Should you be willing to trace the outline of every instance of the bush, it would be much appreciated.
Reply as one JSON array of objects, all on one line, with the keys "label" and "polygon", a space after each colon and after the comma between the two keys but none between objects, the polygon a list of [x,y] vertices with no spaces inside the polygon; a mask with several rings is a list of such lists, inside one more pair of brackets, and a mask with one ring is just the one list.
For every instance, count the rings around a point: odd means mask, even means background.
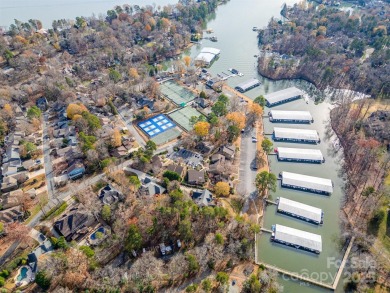
[{"label": "bush", "polygon": [[0,272],[0,277],[7,278],[10,274],[8,270],[4,269],[4,270]]},{"label": "bush", "polygon": [[183,181],[182,180],[181,176],[178,173],[171,171],[168,170],[164,172],[163,176],[164,178],[168,178],[170,181],[174,181],[175,180],[181,182],[179,181]]},{"label": "bush", "polygon": [[50,286],[51,281],[48,277],[45,270],[40,270],[36,275],[35,280],[36,284],[38,284],[41,288],[45,290],[49,288]]},{"label": "bush", "polygon": [[186,292],[196,292],[198,288],[198,285],[196,284],[192,284],[190,285],[186,288]]},{"label": "bush", "polygon": [[5,279],[4,278],[0,276],[0,287],[4,286],[5,282]]},{"label": "bush", "polygon": [[94,250],[88,246],[82,246],[79,248],[88,258],[92,258],[95,254]]}]

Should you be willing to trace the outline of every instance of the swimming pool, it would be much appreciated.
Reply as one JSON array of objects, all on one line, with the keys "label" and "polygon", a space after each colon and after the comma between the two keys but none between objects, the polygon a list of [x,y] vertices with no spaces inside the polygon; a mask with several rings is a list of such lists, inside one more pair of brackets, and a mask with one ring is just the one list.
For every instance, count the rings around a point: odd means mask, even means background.
[{"label": "swimming pool", "polygon": [[20,270],[20,272],[18,276],[17,277],[17,281],[21,281],[27,277],[28,268],[26,267],[22,267]]},{"label": "swimming pool", "polygon": [[103,234],[104,234],[105,230],[104,227],[99,227],[92,235],[91,233],[90,239],[93,240],[97,240],[98,238],[96,237],[96,233],[99,232]]}]

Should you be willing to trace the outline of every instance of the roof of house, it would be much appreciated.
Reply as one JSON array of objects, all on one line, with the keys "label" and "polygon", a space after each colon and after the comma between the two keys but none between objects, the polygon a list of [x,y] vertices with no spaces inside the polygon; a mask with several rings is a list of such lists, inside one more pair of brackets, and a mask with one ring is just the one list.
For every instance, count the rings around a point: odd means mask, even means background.
[{"label": "roof of house", "polygon": [[204,173],[204,171],[190,170],[188,170],[188,182],[203,183],[205,182]]},{"label": "roof of house", "polygon": [[206,206],[213,205],[213,197],[211,192],[206,189],[205,190],[199,191],[194,191],[192,195],[192,197],[197,204],[201,206]]},{"label": "roof of house", "polygon": [[230,146],[223,146],[221,152],[222,150],[222,154],[223,153],[230,156],[230,157],[234,156],[235,152],[234,148]]},{"label": "roof of house", "polygon": [[171,164],[166,168],[170,171],[178,173],[176,174],[182,175],[183,171],[184,171],[184,167],[180,166],[182,165],[176,164]]},{"label": "roof of house", "polygon": [[60,219],[54,223],[54,227],[62,234],[62,236],[66,237],[70,236],[75,233],[82,228],[90,225],[92,221],[91,216],[85,211],[81,211],[77,210],[71,212],[67,215],[65,215]]}]

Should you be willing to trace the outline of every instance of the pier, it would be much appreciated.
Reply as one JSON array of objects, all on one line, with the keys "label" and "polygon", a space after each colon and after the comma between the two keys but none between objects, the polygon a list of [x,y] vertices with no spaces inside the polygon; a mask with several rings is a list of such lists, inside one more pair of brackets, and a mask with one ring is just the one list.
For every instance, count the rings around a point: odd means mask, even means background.
[{"label": "pier", "polygon": [[266,199],[266,203],[270,204],[277,205],[277,203],[273,201]]},{"label": "pier", "polygon": [[294,279],[303,281],[320,287],[332,290],[334,290],[334,285],[329,284],[325,283],[312,279],[302,276],[296,273],[292,272],[279,268],[278,267],[263,263],[257,263],[258,265],[262,265],[268,269],[276,271],[281,274],[288,276]]},{"label": "pier", "polygon": [[272,234],[273,232],[271,230],[263,228],[259,229],[263,232]]},{"label": "pier", "polygon": [[[282,269],[275,266],[264,263],[258,262],[256,258],[255,262],[258,265],[262,265],[268,269],[274,270],[281,274],[288,276],[294,279],[303,281],[314,285],[334,291],[336,290],[346,263],[354,242],[356,236],[353,236],[350,241],[344,255],[336,276],[334,280],[333,284],[329,284],[325,283],[297,274],[297,273]],[[272,233],[272,231],[267,229],[261,228],[261,231],[268,233]],[[255,251],[255,255],[257,256],[257,251]]]}]

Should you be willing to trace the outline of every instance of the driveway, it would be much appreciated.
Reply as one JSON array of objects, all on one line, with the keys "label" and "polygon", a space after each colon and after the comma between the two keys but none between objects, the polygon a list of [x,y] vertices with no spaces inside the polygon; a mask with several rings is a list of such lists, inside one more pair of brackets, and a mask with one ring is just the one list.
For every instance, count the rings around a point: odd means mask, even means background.
[{"label": "driveway", "polygon": [[[240,156],[239,175],[239,182],[237,188],[237,192],[242,195],[247,199],[250,195],[252,197],[256,196],[256,192],[255,179],[257,174],[257,170],[252,169],[256,155],[257,149],[257,143],[252,142],[252,136],[256,136],[256,132],[255,129],[251,128],[250,129],[246,128],[245,132],[241,136]],[[242,212],[246,212],[247,208],[249,207],[247,200]]]},{"label": "driveway", "polygon": [[[134,127],[132,123],[132,117],[126,118],[125,111],[127,109],[118,109],[119,116],[123,123],[125,124],[129,131],[134,137],[139,145],[139,146],[144,147],[146,144],[143,138],[142,138]],[[130,112],[131,114],[132,116],[132,112]]]}]

